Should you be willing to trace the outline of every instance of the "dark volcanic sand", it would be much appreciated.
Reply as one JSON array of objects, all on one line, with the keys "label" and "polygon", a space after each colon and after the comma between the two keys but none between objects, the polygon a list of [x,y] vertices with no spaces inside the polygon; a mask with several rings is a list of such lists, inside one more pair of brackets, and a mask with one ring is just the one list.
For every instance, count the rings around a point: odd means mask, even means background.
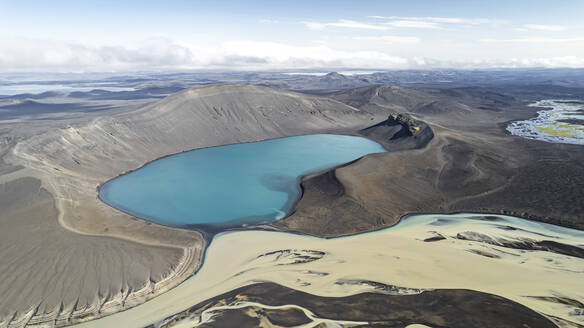
[{"label": "dark volcanic sand", "polygon": [[[302,184],[304,194],[292,216],[273,224],[277,227],[322,236],[331,236],[368,231],[394,224],[401,216],[412,213],[441,213],[464,212],[501,213],[584,230],[584,201],[584,148],[579,145],[558,144],[529,140],[505,134],[506,121],[534,116],[536,111],[516,101],[501,105],[501,113],[471,109],[481,103],[482,99],[458,95],[456,99],[442,101],[443,105],[433,104],[435,110],[425,115],[423,102],[428,93],[418,93],[418,103],[410,102],[413,90],[399,90],[380,87],[378,91],[385,99],[391,99],[389,92],[394,98],[383,107],[383,102],[375,97],[360,103],[360,108],[375,111],[399,109],[424,121],[433,129],[434,138],[421,149],[416,149],[419,144],[411,136],[391,140],[395,127],[378,125],[366,130],[369,137],[385,145],[389,153],[369,155],[352,164],[318,176],[306,178]],[[354,97],[362,99],[363,90]],[[346,98],[352,95],[343,94],[343,100],[349,102]]]},{"label": "dark volcanic sand", "polygon": [[[495,327],[501,328],[530,327],[547,328],[556,327],[552,322],[536,312],[522,305],[498,296],[469,290],[435,290],[412,295],[391,295],[372,293],[366,293],[345,297],[333,298],[321,297],[287,288],[273,283],[262,283],[243,287],[201,303],[178,315],[173,319],[179,319],[193,314],[199,314],[202,310],[220,305],[230,304],[239,299],[271,306],[288,305],[296,305],[309,310],[320,318],[369,322],[368,327],[405,327],[411,324],[422,324],[434,327],[468,328]],[[212,321],[200,327],[233,327],[233,323],[237,322],[239,327],[257,327],[261,317],[273,323],[277,322],[285,327],[291,327],[309,320],[304,314],[300,314],[293,320],[287,310],[274,310],[266,311],[256,306],[250,308],[222,310]],[[161,327],[171,327],[171,324],[166,324]]]}]

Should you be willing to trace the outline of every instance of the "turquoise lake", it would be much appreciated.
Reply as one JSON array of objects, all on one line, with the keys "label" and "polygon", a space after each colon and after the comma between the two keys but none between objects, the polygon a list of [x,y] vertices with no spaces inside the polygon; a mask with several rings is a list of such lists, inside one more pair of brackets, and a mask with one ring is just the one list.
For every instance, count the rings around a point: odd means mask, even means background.
[{"label": "turquoise lake", "polygon": [[178,227],[207,227],[212,230],[258,224],[277,220],[287,216],[301,195],[300,180],[302,176],[355,160],[367,154],[385,152],[384,148],[376,142],[360,137],[322,134],[266,140],[258,142],[237,144],[198,149],[158,159],[136,170],[106,182],[99,190],[100,199],[113,207],[138,217],[160,224]]}]

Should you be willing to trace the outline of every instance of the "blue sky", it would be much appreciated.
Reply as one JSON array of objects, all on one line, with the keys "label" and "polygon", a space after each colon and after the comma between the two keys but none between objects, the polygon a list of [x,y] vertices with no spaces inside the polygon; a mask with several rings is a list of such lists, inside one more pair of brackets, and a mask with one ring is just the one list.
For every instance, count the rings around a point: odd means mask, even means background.
[{"label": "blue sky", "polygon": [[160,1],[0,1],[0,71],[105,71],[213,69],[220,70],[273,70],[359,68],[364,69],[535,67],[584,67],[584,1],[437,1],[266,1],[190,1],[182,0]]}]

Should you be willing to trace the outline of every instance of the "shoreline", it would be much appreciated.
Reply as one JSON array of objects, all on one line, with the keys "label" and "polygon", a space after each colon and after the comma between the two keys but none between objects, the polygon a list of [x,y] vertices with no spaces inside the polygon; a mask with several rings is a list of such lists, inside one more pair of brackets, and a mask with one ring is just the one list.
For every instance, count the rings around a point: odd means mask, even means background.
[{"label": "shoreline", "polygon": [[[198,150],[219,147],[251,143],[257,143],[270,140],[275,140],[302,136],[321,135],[339,135],[363,138],[377,143],[386,152],[390,151],[381,144],[374,140],[350,131],[345,131],[345,133],[314,133],[274,138],[248,142],[237,143],[197,148],[167,155],[158,158],[150,161],[135,169],[133,169],[109,179],[96,187],[97,197],[101,202],[116,210],[123,212],[135,218],[158,225],[178,229],[194,230],[204,234],[216,234],[227,230],[252,228],[256,226],[269,225],[273,223],[284,219],[292,215],[296,206],[302,197],[303,193],[302,183],[305,179],[332,171],[342,167],[348,166],[356,162],[369,155],[374,154],[385,153],[383,152],[366,154],[348,162],[343,163],[321,169],[311,170],[300,175],[295,178],[295,186],[298,191],[297,197],[291,197],[280,211],[285,212],[285,216],[273,220],[251,225],[244,224],[240,225],[229,226],[225,228],[219,226],[214,229],[197,228],[208,226],[213,228],[213,224],[205,224],[201,223],[177,225],[168,225],[158,222],[156,217],[152,217],[134,212],[112,202],[105,201],[102,196],[102,188],[107,184],[120,177],[139,170],[159,160]],[[238,221],[245,218],[239,218],[233,221]],[[224,222],[227,224],[232,221]]]}]

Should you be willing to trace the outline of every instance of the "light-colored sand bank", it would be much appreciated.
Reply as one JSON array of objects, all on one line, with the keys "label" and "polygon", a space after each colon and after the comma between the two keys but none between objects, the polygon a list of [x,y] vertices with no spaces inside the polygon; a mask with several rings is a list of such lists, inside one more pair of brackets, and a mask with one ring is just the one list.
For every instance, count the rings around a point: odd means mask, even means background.
[{"label": "light-colored sand bank", "polygon": [[343,129],[352,130],[367,126],[375,118],[337,101],[254,86],[236,85],[219,85],[187,90],[140,109],[116,110],[86,121],[43,122],[43,130],[37,134],[32,127],[27,132],[17,131],[7,132],[6,144],[1,140],[0,165],[21,170],[7,170],[0,180],[8,195],[28,177],[40,182],[38,186],[23,189],[23,197],[33,197],[32,201],[17,201],[2,206],[2,233],[9,236],[0,240],[3,253],[0,269],[7,279],[0,284],[0,327],[19,327],[29,324],[62,325],[87,320],[125,309],[155,296],[179,284],[198,268],[204,246],[203,238],[198,232],[168,228],[137,219],[113,209],[97,199],[97,187],[108,180],[162,156],[196,148]]},{"label": "light-colored sand bank", "polygon": [[[567,245],[576,246],[584,244],[584,233],[560,228],[550,230],[535,224],[519,225],[512,219],[499,221],[491,220],[470,220],[450,221],[451,216],[432,215],[421,218],[427,222],[406,221],[396,227],[364,234],[327,240],[313,237],[273,232],[250,231],[221,234],[210,245],[204,265],[197,274],[178,287],[150,301],[127,311],[79,325],[79,327],[142,327],[162,320],[202,301],[251,283],[267,281],[320,296],[337,297],[368,291],[374,291],[374,287],[360,281],[374,281],[413,289],[398,289],[395,293],[412,293],[419,289],[469,289],[498,295],[522,304],[543,314],[582,324],[584,319],[576,313],[580,310],[572,305],[554,301],[560,299],[584,301],[584,285],[580,284],[584,271],[584,259],[543,250],[524,250],[494,245],[498,243],[517,242],[537,243],[542,240],[550,240]],[[431,241],[423,240],[441,235],[446,239]],[[481,217],[477,215],[460,214],[458,218]]]}]

